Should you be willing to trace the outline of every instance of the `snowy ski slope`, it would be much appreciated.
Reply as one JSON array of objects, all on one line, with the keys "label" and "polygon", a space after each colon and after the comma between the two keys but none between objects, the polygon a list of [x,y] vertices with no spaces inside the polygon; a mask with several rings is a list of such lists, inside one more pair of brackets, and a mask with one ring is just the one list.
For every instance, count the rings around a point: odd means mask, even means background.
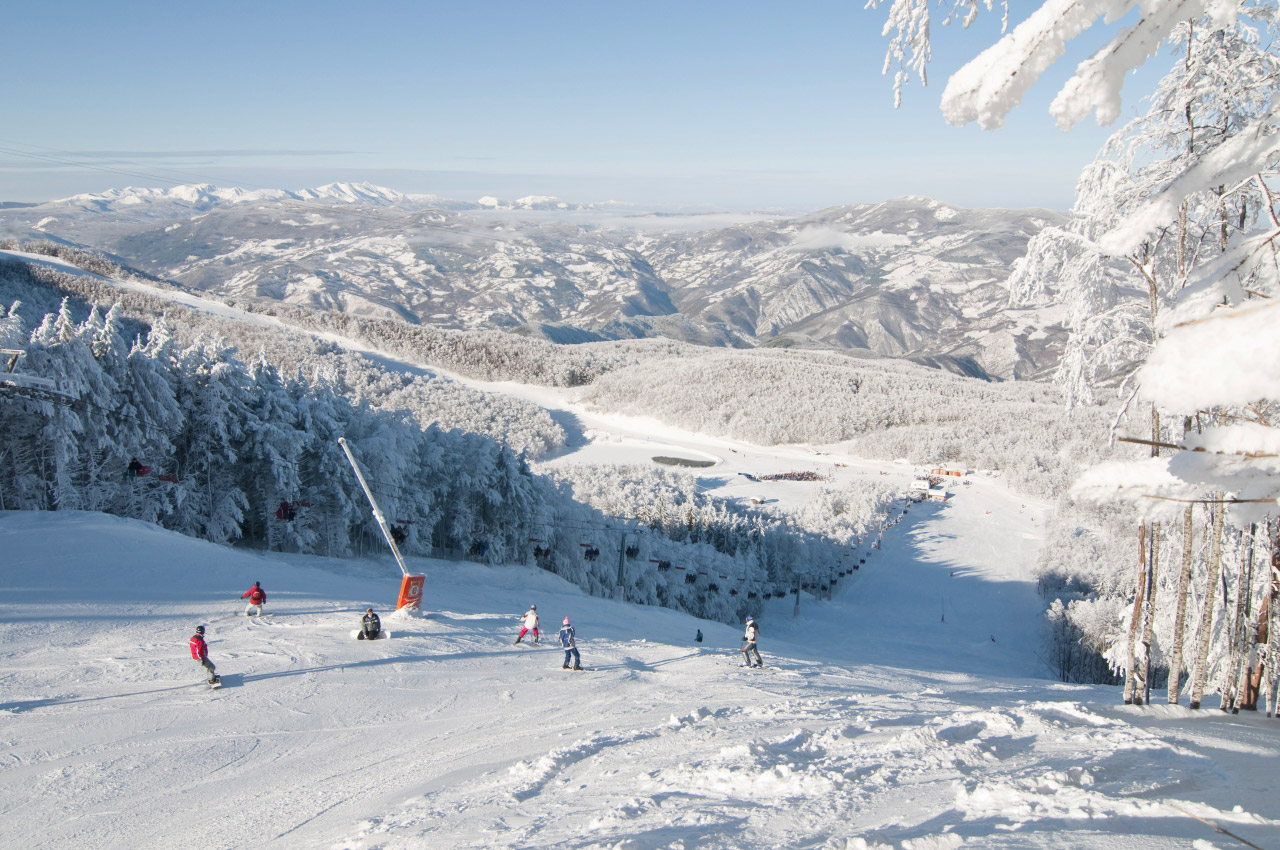
[{"label": "snowy ski slope", "polygon": [[[0,684],[0,847],[426,847],[1225,847],[1231,844],[1175,805],[1267,847],[1280,832],[1272,783],[1280,726],[1261,717],[1120,708],[1116,689],[1062,685],[1042,678],[1036,635],[1040,604],[1025,573],[1035,550],[1040,512],[988,482],[978,482],[944,505],[915,506],[834,600],[771,600],[761,608],[765,671],[737,667],[738,628],[589,597],[544,571],[425,560],[412,565],[428,574],[426,617],[384,616],[395,638],[370,644],[348,636],[367,604],[385,613],[399,580],[391,559],[355,563],[227,550],[118,518],[82,513],[0,514]],[[196,623],[205,623],[224,688],[210,692],[184,644]],[[577,626],[586,673],[561,671],[562,654],[548,644],[566,614]],[[535,602],[547,628],[542,647],[514,646],[516,617]],[[269,592],[267,619],[245,619],[239,595],[258,579]]]}]

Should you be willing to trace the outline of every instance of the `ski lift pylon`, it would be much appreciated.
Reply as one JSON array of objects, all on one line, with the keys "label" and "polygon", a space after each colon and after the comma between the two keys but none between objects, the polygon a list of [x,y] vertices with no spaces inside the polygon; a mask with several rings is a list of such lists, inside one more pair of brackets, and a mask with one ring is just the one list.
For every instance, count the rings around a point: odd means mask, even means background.
[{"label": "ski lift pylon", "polygon": [[0,371],[0,394],[25,397],[33,400],[69,404],[75,400],[73,396],[63,391],[54,380],[38,376],[25,374],[14,371],[18,358],[24,356],[26,352],[19,349],[1,348],[0,357],[6,358],[3,371]]}]

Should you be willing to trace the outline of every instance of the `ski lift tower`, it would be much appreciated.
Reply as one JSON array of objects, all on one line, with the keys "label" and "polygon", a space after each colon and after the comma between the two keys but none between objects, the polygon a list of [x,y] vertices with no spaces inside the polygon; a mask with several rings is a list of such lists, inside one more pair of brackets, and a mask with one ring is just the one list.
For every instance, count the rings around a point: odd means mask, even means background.
[{"label": "ski lift tower", "polygon": [[373,516],[378,525],[402,572],[402,581],[396,607],[397,611],[405,608],[412,609],[419,609],[425,576],[414,576],[409,574],[390,528],[371,491],[344,437],[340,437],[338,441],[351,465],[364,492],[371,506]]},{"label": "ski lift tower", "polygon": [[25,351],[17,349],[0,348],[0,359],[3,363],[3,368],[0,372],[0,395],[23,397],[39,401],[45,401],[63,404],[68,404],[74,401],[73,397],[61,391],[56,382],[47,378],[15,372],[15,367],[19,358],[25,355]]}]

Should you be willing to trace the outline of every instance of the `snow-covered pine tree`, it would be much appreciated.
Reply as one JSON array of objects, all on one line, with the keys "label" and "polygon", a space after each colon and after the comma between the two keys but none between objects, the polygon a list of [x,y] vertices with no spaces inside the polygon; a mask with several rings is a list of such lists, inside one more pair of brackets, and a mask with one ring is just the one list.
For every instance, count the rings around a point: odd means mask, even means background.
[{"label": "snow-covered pine tree", "polygon": [[249,419],[247,387],[248,381],[244,368],[224,345],[216,341],[201,341],[182,352],[178,363],[184,379],[179,386],[178,402],[183,412],[183,431],[175,441],[175,462],[179,471],[177,502],[173,519],[175,529],[190,536],[202,537],[216,543],[226,543],[239,538],[248,500],[238,485],[238,447]]},{"label": "snow-covered pine tree", "polygon": [[[310,551],[316,539],[313,530],[297,523],[297,513],[303,511],[302,501],[311,501],[300,478],[300,462],[305,436],[294,424],[297,416],[293,398],[287,391],[276,370],[261,350],[248,369],[248,396],[245,407],[247,416],[237,464],[239,488],[245,493],[250,507],[245,519],[244,533],[251,538],[265,540],[270,550]],[[293,520],[277,519],[276,514],[283,502],[294,508]]]},{"label": "snow-covered pine tree", "polygon": [[172,514],[176,506],[175,489],[177,482],[160,480],[159,476],[177,478],[173,438],[183,430],[183,412],[177,401],[175,366],[175,345],[167,324],[162,319],[152,326],[145,339],[137,339],[130,349],[123,374],[117,377],[120,393],[117,411],[120,418],[133,425],[131,429],[121,429],[122,441],[119,447],[119,456],[137,460],[155,470],[156,478],[129,478],[127,466],[121,476],[125,479],[123,506],[120,512],[127,516],[155,523]]},{"label": "snow-covered pine tree", "polygon": [[79,400],[84,409],[85,436],[80,447],[83,457],[83,507],[88,510],[119,509],[127,468],[139,430],[138,421],[118,409],[129,369],[129,344],[125,338],[120,310],[113,306],[104,317],[95,306],[80,329],[91,350],[99,377]]},{"label": "snow-covered pine tree", "polygon": [[[363,498],[346,459],[338,447],[337,439],[347,434],[348,426],[356,417],[356,412],[340,393],[331,373],[326,371],[315,375],[310,386],[299,377],[287,383],[297,418],[297,428],[303,440],[298,459],[298,475],[300,482],[306,482],[311,506],[293,521],[311,533],[314,540],[311,551],[333,557],[348,555],[351,551],[351,542],[367,511]],[[402,547],[402,551],[414,551],[415,537],[410,537],[409,545]]]},{"label": "snow-covered pine tree", "polygon": [[[85,456],[81,449],[81,439],[86,435],[85,419],[103,410],[106,389],[102,384],[103,374],[94,360],[91,348],[74,320],[68,299],[63,299],[57,314],[49,314],[32,335],[31,345],[27,348],[26,365],[35,373],[55,378],[62,392],[82,402],[74,407],[64,404],[43,404],[44,422],[40,429],[42,450],[37,454],[37,473],[45,491],[43,509],[78,509],[84,504],[84,495],[79,486],[82,480],[79,476]],[[90,449],[96,447],[101,437],[101,428],[94,428]]]}]

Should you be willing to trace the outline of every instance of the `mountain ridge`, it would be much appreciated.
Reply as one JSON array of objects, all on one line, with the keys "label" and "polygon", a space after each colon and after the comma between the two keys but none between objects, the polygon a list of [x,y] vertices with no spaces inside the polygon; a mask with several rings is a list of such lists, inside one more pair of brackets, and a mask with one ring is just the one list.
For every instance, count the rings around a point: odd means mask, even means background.
[{"label": "mountain ridge", "polygon": [[1033,234],[1064,217],[1050,210],[972,210],[917,196],[831,207],[798,216],[666,216],[619,206],[574,204],[546,196],[461,202],[430,195],[408,195],[366,183],[347,183],[300,191],[221,189],[207,184],[82,195],[28,208],[0,210],[0,234],[18,238],[53,238],[109,253],[143,271],[219,297],[280,302],[451,328],[517,331],[561,342],[665,336],[706,345],[755,346],[785,335],[801,335],[818,344],[917,360],[987,378],[1022,379],[1042,376],[1055,366],[1067,333],[1055,308],[1011,309],[1006,280]]}]

